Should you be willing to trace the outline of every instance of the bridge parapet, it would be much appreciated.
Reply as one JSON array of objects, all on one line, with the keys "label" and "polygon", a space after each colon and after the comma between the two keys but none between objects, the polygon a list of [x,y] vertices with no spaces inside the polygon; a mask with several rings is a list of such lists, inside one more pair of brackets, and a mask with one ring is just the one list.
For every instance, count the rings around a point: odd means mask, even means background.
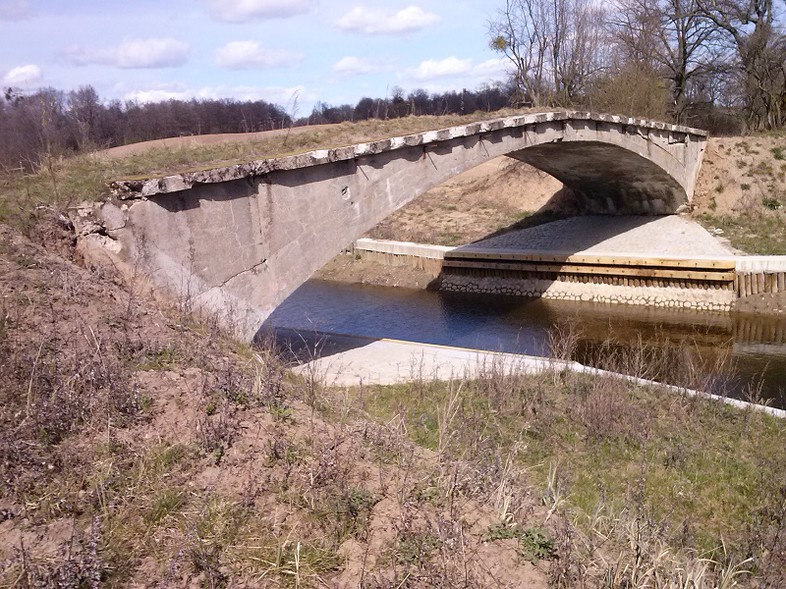
[{"label": "bridge parapet", "polygon": [[[464,138],[484,138],[500,132],[509,131],[512,136],[525,139],[525,147],[546,143],[597,141],[631,150],[630,140],[625,138],[631,134],[645,139],[651,147],[661,150],[676,161],[666,172],[678,176],[686,176],[681,183],[689,201],[692,197],[693,187],[707,136],[707,131],[655,121],[600,113],[572,111],[556,111],[513,116],[347,146],[309,151],[301,154],[269,158],[208,169],[148,179],[118,180],[111,185],[114,194],[121,199],[145,197],[187,190],[198,184],[214,184],[263,176],[272,172],[296,170],[307,167],[334,163],[403,150],[412,147],[435,147],[441,143]],[[530,163],[536,167],[543,165],[535,156]],[[689,168],[684,171],[677,169],[680,165]],[[639,153],[644,158],[653,154]],[[527,160],[519,154],[518,159]]]},{"label": "bridge parapet", "polygon": [[543,169],[572,189],[588,212],[670,214],[689,204],[706,141],[706,132],[657,122],[586,112],[561,111],[518,115],[400,137],[141,180],[118,180],[111,185],[117,199],[96,205],[90,215],[102,232],[90,238],[108,244],[117,264],[124,262],[145,271],[154,283],[189,298],[192,303],[231,312],[244,334],[252,333],[283,299],[342,249],[393,212],[427,190],[494,157],[508,155]]}]

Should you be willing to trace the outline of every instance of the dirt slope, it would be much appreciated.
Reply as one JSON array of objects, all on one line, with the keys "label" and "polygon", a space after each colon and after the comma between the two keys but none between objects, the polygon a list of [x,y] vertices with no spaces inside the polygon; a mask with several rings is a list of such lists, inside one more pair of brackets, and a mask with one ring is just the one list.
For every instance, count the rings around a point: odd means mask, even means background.
[{"label": "dirt slope", "polygon": [[[519,554],[515,541],[487,538],[487,530],[497,521],[492,484],[476,485],[468,465],[442,463],[438,454],[408,443],[400,424],[366,420],[361,406],[323,392],[314,379],[294,380],[274,358],[224,338],[214,323],[191,316],[186,300],[176,309],[162,312],[133,285],[126,286],[104,267],[85,270],[0,226],[0,530],[0,585],[17,587],[82,586],[201,587],[333,587],[394,587],[409,579],[408,586],[545,587],[549,561],[534,565]],[[520,515],[542,525],[543,516],[523,485]],[[463,491],[444,492],[459,482]]]}]

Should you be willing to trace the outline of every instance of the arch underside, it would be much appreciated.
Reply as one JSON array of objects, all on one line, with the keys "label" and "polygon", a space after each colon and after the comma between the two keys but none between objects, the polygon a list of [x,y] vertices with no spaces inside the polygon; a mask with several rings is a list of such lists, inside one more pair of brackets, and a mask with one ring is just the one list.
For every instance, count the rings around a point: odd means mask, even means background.
[{"label": "arch underside", "polygon": [[613,144],[591,141],[560,141],[534,145],[507,155],[541,170],[555,177],[572,190],[579,200],[579,205],[585,212],[607,214],[673,214],[688,202],[685,190],[669,173],[652,161],[628,149]]}]

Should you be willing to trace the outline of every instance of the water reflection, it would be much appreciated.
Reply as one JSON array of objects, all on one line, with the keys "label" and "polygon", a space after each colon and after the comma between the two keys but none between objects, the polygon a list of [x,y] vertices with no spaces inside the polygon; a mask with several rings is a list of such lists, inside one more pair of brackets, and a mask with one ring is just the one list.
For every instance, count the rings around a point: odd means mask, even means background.
[{"label": "water reflection", "polygon": [[282,304],[262,329],[281,328],[293,329],[304,333],[323,332],[373,338],[389,338],[428,343],[547,356],[553,346],[572,349],[572,357],[583,363],[621,370],[647,366],[653,378],[690,386],[706,386],[715,392],[746,396],[752,386],[755,393],[781,407],[786,406],[786,319],[753,317],[690,311],[673,311],[626,306],[522,299],[484,295],[466,295],[316,281],[307,282]]}]

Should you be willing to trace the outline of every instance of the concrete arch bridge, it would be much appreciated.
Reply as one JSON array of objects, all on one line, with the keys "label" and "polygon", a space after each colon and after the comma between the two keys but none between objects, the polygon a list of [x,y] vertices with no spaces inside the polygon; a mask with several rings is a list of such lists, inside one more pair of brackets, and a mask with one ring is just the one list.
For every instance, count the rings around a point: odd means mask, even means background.
[{"label": "concrete arch bridge", "polygon": [[657,122],[584,112],[548,112],[497,119],[390,139],[157,178],[114,182],[112,199],[77,212],[84,235],[83,242],[89,246],[99,245],[118,262],[136,265],[157,285],[200,305],[230,313],[243,334],[253,334],[275,307],[343,248],[395,211],[432,187],[490,159],[506,154],[555,176],[575,192],[586,212],[614,214],[670,214],[690,204],[706,141],[706,132]]}]

